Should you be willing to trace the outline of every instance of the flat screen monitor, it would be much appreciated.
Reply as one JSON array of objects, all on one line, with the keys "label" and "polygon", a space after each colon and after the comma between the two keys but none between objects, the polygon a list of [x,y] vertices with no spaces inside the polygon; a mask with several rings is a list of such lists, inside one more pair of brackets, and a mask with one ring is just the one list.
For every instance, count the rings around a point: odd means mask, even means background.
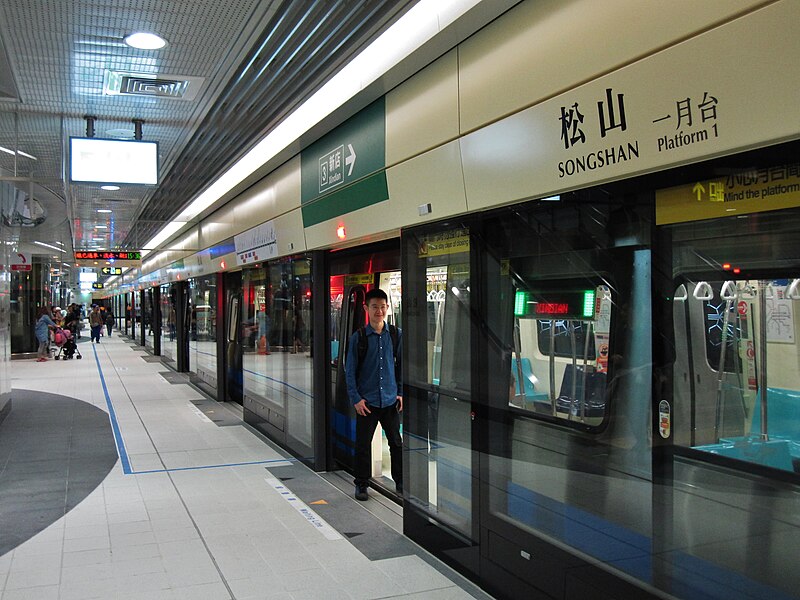
[{"label": "flat screen monitor", "polygon": [[76,182],[157,185],[158,181],[158,142],[70,137],[70,181]]}]

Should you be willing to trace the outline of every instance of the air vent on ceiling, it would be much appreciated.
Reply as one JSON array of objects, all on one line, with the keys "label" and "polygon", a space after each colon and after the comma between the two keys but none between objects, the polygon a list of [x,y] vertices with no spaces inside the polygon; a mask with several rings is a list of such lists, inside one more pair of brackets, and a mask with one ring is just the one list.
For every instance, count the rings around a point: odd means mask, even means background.
[{"label": "air vent on ceiling", "polygon": [[190,100],[195,98],[205,78],[162,74],[125,73],[106,70],[103,93],[107,95],[129,95]]}]

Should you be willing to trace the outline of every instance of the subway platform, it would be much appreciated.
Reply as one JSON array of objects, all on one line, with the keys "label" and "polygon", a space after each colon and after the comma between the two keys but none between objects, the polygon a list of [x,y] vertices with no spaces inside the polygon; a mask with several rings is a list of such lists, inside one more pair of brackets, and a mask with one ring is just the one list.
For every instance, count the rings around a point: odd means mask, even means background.
[{"label": "subway platform", "polygon": [[96,344],[81,340],[82,360],[16,361],[11,364],[13,409],[0,426],[0,600],[176,599],[435,599],[490,598],[485,593],[401,535],[401,508],[371,490],[370,500],[363,504],[353,500],[351,479],[336,473],[316,474],[243,423],[234,409],[210,401],[188,383],[186,375],[175,373],[116,333]]}]

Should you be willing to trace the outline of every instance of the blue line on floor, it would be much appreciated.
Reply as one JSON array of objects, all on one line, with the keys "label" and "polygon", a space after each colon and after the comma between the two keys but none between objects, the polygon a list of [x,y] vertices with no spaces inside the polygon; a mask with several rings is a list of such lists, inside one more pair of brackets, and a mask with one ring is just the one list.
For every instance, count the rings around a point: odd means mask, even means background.
[{"label": "blue line on floor", "polygon": [[280,459],[273,459],[261,461],[234,463],[188,467],[170,468],[152,470],[134,471],[133,474],[142,474],[161,473],[196,470],[242,466],[265,464],[270,464],[288,462],[296,462],[300,459],[292,458],[282,458]]},{"label": "blue line on floor", "polygon": [[124,474],[131,474],[132,471],[129,460],[116,416],[113,405],[111,401],[97,353],[94,343],[92,346],[99,374],[102,387],[105,397],[108,409],[113,432]]}]

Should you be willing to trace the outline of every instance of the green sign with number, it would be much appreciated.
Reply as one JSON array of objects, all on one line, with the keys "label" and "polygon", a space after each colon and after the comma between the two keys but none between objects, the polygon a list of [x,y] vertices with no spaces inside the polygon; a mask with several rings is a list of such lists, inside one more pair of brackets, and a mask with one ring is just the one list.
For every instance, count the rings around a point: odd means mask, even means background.
[{"label": "green sign with number", "polygon": [[337,128],[301,152],[301,203],[304,226],[309,226],[388,199],[388,187],[385,174],[385,104],[383,97],[364,109]]}]

